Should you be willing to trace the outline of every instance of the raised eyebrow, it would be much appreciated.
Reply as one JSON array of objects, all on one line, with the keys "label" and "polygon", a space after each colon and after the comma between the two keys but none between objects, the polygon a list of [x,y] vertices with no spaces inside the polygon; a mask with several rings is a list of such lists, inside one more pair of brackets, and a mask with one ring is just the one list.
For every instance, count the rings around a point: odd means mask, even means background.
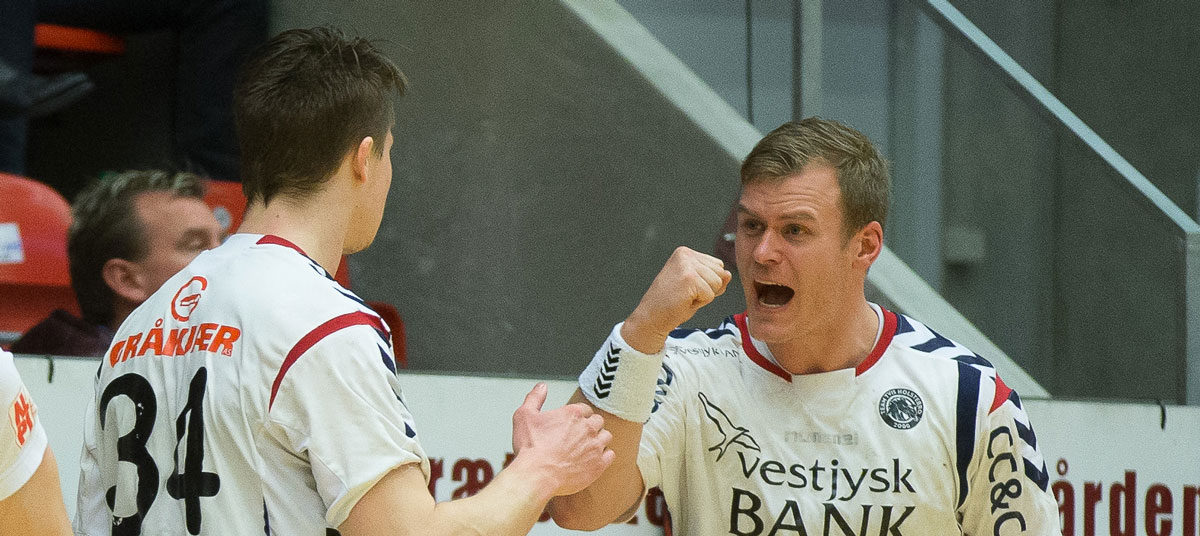
[{"label": "raised eyebrow", "polygon": [[816,220],[815,216],[809,212],[805,211],[796,211],[798,212],[787,213],[780,215],[780,219],[785,220],[797,220],[812,221]]},{"label": "raised eyebrow", "polygon": [[[809,211],[797,211],[795,212],[781,214],[779,217],[780,220],[796,220],[813,221],[817,219]],[[736,207],[736,212],[755,218],[764,219],[740,203],[738,203]]]},{"label": "raised eyebrow", "polygon": [[737,202],[735,210],[739,213],[744,214],[748,216],[755,217],[759,217],[755,213],[746,207],[740,202]]}]

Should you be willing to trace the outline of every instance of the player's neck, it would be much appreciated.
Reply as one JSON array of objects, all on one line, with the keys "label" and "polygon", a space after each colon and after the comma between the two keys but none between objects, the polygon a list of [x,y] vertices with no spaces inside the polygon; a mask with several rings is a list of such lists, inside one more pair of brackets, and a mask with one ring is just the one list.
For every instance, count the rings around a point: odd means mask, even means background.
[{"label": "player's neck", "polygon": [[112,320],[108,326],[111,331],[116,332],[125,319],[131,314],[138,304],[134,304],[118,297],[115,297],[113,305],[113,313]]},{"label": "player's neck", "polygon": [[869,355],[875,344],[879,328],[879,317],[865,298],[842,311],[824,316],[828,321],[819,326],[814,326],[788,341],[777,343],[768,343],[768,347],[779,365],[793,374],[811,374],[857,367]]},{"label": "player's neck", "polygon": [[279,236],[293,243],[331,274],[336,272],[345,247],[350,208],[337,188],[328,187],[301,199],[290,197],[275,197],[267,205],[258,200],[249,205],[239,232]]}]

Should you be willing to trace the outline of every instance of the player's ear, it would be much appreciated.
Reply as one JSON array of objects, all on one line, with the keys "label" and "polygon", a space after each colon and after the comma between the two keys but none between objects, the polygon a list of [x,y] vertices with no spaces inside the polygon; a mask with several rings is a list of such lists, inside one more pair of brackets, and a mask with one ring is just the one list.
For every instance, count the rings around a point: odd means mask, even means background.
[{"label": "player's ear", "polygon": [[117,297],[136,304],[145,301],[155,289],[147,289],[146,279],[141,269],[137,264],[125,259],[113,258],[106,261],[101,271],[102,277],[105,283]]},{"label": "player's ear", "polygon": [[357,146],[353,155],[353,161],[352,166],[355,180],[359,183],[365,183],[368,178],[367,169],[370,164],[374,142],[372,137],[368,136],[363,138]]},{"label": "player's ear", "polygon": [[882,227],[880,223],[876,221],[872,221],[863,227],[851,240],[850,246],[854,249],[854,263],[861,266],[865,269],[870,267],[878,257],[882,250]]}]

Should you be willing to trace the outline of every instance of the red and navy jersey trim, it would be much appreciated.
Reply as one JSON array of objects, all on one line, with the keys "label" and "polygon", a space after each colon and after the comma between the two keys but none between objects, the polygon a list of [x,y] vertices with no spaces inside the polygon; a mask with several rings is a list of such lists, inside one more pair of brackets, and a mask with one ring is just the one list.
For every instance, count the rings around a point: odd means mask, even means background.
[{"label": "red and navy jersey trim", "polygon": [[[891,343],[898,327],[898,318],[896,314],[881,307],[883,315],[883,327],[878,340],[866,358],[855,367],[856,376],[864,373],[880,360],[883,354]],[[775,363],[761,354],[755,347],[751,341],[746,321],[746,314],[742,312],[732,317],[740,332],[743,350],[749,359],[760,367],[790,383],[792,375]]]},{"label": "red and navy jersey trim", "polygon": [[982,373],[977,367],[964,363],[958,362],[958,384],[956,406],[956,467],[959,480],[959,494],[957,506],[961,507],[965,501],[969,490],[968,470],[974,451],[977,439],[976,422],[976,415],[979,399],[980,384]]},{"label": "red and navy jersey trim", "polygon": [[756,349],[751,341],[746,321],[746,315],[745,312],[734,315],[734,319],[740,333],[742,346],[745,353],[750,360],[764,369],[788,382],[792,382],[792,375],[764,356]]},{"label": "red and navy jersey trim", "polygon": [[306,257],[309,256],[300,247],[284,238],[274,235],[264,235],[255,243],[260,245],[265,244],[270,244],[283,246],[292,249]]},{"label": "red and navy jersey trim", "polygon": [[379,332],[383,332],[387,330],[379,317],[362,311],[355,311],[335,317],[318,326],[299,340],[287,354],[275,378],[271,389],[268,408],[272,406],[282,382],[287,372],[302,355],[327,336],[346,328],[358,325],[370,326]]},{"label": "red and navy jersey trim", "polygon": [[856,376],[862,375],[876,363],[877,363],[891,343],[896,331],[898,323],[896,314],[881,307],[883,319],[883,326],[878,340],[872,350],[865,359],[856,366]]}]

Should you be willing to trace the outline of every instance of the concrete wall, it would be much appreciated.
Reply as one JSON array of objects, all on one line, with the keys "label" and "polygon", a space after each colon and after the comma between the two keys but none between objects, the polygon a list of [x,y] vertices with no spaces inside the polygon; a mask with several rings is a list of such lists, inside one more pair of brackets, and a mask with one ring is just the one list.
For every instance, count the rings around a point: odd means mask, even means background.
[{"label": "concrete wall", "polygon": [[[946,183],[947,235],[964,227],[985,246],[983,262],[948,265],[943,287],[946,297],[1057,396],[1077,396],[1185,400],[1187,294],[1181,253],[1186,247],[1176,230],[1082,143],[1037,114],[960,46],[950,45],[947,64]],[[1050,0],[1013,5],[978,1],[954,2],[960,9],[1172,199],[1190,213],[1195,204],[1200,124],[1196,52],[1200,37],[1192,26],[1200,6],[1180,1],[1147,4],[1101,3],[1078,0]]]},{"label": "concrete wall", "polygon": [[[1094,395],[1098,393],[1182,401],[1185,384],[1184,341],[1178,336],[1185,327],[1183,314],[1187,305],[1181,264],[1177,260],[1184,246],[1153,209],[1114,184],[1114,174],[1077,142],[1063,140],[1059,157],[1060,185],[1057,276],[1060,286],[1054,310],[1061,326],[1056,335],[1055,366],[1060,375],[1077,378],[1061,385],[1062,394]],[[1183,0],[1147,3],[1059,0],[1058,38],[1056,44],[1058,80],[1056,92],[1077,113],[1177,205],[1195,218],[1197,175],[1200,165],[1200,37],[1195,22],[1200,19],[1200,3]]]},{"label": "concrete wall", "polygon": [[1200,177],[1200,39],[1197,23],[1200,19],[1200,3],[1189,0],[1170,0],[1155,2],[1098,2],[1087,0],[1058,0],[1059,8],[1056,43],[1058,80],[1056,94],[1180,207],[1196,218],[1197,184]]},{"label": "concrete wall", "polygon": [[[556,2],[395,1],[344,3],[306,1],[274,4],[276,28],[335,23],[368,37],[386,39],[384,47],[410,78],[413,91],[399,102],[394,158],[395,178],[384,223],[374,246],[350,259],[353,287],[365,297],[393,302],[405,316],[411,368],[546,375],[576,375],[614,324],[628,315],[675,245],[710,251],[735,193],[738,162],[689,121],[574,16]],[[699,313],[693,325],[712,325],[742,308],[738,288]]]},{"label": "concrete wall", "polygon": [[[942,207],[943,295],[1054,394],[1059,383],[1047,358],[1053,355],[1051,309],[1053,274],[1052,232],[1055,219],[1055,133],[1047,122],[1013,91],[990,68],[950,37],[946,40]],[[1049,1],[1007,3],[981,2],[955,2],[963,12],[1044,84],[1052,80],[1054,5]]]}]

